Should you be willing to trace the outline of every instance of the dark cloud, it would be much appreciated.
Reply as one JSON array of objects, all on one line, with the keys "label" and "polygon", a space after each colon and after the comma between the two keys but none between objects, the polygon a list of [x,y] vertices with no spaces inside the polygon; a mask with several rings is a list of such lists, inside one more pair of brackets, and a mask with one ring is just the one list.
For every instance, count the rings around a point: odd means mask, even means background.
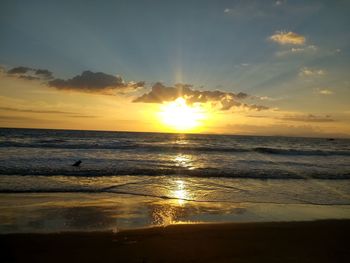
[{"label": "dark cloud", "polygon": [[21,66],[17,67],[15,67],[7,71],[7,75],[12,77],[16,77],[21,79],[30,80],[42,80],[49,79],[53,78],[52,72],[48,71],[50,70],[42,69],[35,69],[27,67]]},{"label": "dark cloud", "polygon": [[44,82],[47,86],[55,88],[61,90],[70,90],[82,92],[92,93],[96,93],[108,95],[112,95],[116,93],[120,93],[132,91],[144,86],[146,82],[125,82],[120,76],[116,76],[100,72],[85,71],[81,74],[69,79],[64,80],[64,79],[54,78],[53,73],[46,69],[36,69],[22,66],[18,66],[6,71],[7,75],[11,77],[15,77],[20,79],[31,80],[40,80]]},{"label": "dark cloud", "polygon": [[228,110],[234,107],[242,107],[253,110],[258,110],[268,109],[268,107],[257,105],[250,105],[240,101],[249,97],[249,95],[241,92],[239,93],[226,92],[217,90],[213,91],[202,91],[193,89],[192,85],[184,84],[178,84],[173,87],[169,87],[165,86],[161,83],[157,83],[153,85],[153,86],[151,91],[142,95],[134,100],[133,102],[154,103],[161,103],[169,101],[173,101],[180,97],[185,98],[187,103],[191,104],[196,103],[204,103],[211,102],[215,104],[220,104],[220,110]]},{"label": "dark cloud", "polygon": [[279,117],[277,119],[290,121],[307,122],[334,122],[335,120],[331,118],[332,117],[328,115],[324,116],[318,116],[311,114],[307,114],[309,115],[291,115],[287,116]]},{"label": "dark cloud", "polygon": [[33,76],[29,75],[19,75],[18,77],[19,79],[30,80],[40,80],[40,78],[38,77]]},{"label": "dark cloud", "polygon": [[[51,71],[44,69],[36,69],[20,66],[11,69],[7,71],[7,75],[28,80],[40,80],[48,86],[60,90],[64,90],[81,92],[108,95],[121,94],[134,91],[145,86],[145,82],[125,82],[122,77],[108,74],[101,72],[84,71],[79,75],[77,75],[70,79],[64,79],[54,78]],[[188,84],[178,84],[168,87],[158,82],[152,86],[152,90],[133,100],[133,102],[154,103],[161,103],[169,101],[173,101],[180,97],[185,98],[187,104],[200,103],[211,103],[213,107],[218,107],[223,111],[238,107],[242,109],[259,111],[269,109],[268,107],[260,105],[248,104],[242,101],[249,97],[254,100],[254,97],[242,92],[236,93],[217,90],[199,90],[193,89],[193,86]]]},{"label": "dark cloud", "polygon": [[52,72],[48,71],[50,70],[42,69],[39,69],[35,70],[35,75],[37,75],[41,77],[49,79],[53,78],[53,76]]},{"label": "dark cloud", "polygon": [[27,72],[32,70],[32,69],[27,67],[19,66],[20,67],[15,67],[7,71],[7,73],[11,75],[12,74],[23,74],[27,73]]},{"label": "dark cloud", "polygon": [[143,82],[130,82],[126,83],[120,76],[116,76],[103,73],[99,72],[84,71],[81,75],[77,75],[71,79],[64,80],[60,79],[55,79],[48,82],[48,86],[56,88],[60,90],[71,90],[90,93],[98,93],[111,95],[117,92],[122,92],[128,90],[134,90],[140,87],[143,87],[145,83]]}]

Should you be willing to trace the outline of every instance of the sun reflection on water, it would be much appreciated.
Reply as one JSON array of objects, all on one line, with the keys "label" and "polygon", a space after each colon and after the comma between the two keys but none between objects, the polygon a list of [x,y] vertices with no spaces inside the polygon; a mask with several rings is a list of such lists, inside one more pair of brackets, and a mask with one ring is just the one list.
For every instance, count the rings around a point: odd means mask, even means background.
[{"label": "sun reflection on water", "polygon": [[189,169],[190,170],[192,170],[196,168],[193,163],[193,157],[191,155],[179,154],[175,156],[174,161],[176,166]]},{"label": "sun reflection on water", "polygon": [[188,191],[186,190],[185,185],[183,180],[176,180],[175,182],[176,190],[172,191],[174,192],[172,193],[177,200],[177,201],[180,206],[184,205],[186,201],[189,197]]},{"label": "sun reflection on water", "polygon": [[167,196],[173,198],[166,201],[162,201],[159,205],[152,209],[152,220],[153,224],[157,225],[161,225],[165,226],[171,224],[176,224],[183,220],[184,212],[187,208],[186,204],[190,198],[190,193],[188,189],[187,184],[184,180],[180,179],[170,179],[169,182],[170,188]]}]

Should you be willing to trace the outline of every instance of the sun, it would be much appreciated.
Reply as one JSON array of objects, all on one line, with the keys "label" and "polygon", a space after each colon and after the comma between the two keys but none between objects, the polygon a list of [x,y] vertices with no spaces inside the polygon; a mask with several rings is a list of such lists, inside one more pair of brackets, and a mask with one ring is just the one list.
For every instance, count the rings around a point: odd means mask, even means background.
[{"label": "sun", "polygon": [[174,130],[183,132],[184,131],[194,131],[202,125],[202,121],[206,118],[205,113],[201,107],[197,105],[198,106],[187,105],[186,100],[180,96],[176,100],[163,105],[162,106],[159,113],[160,119],[166,126]]}]

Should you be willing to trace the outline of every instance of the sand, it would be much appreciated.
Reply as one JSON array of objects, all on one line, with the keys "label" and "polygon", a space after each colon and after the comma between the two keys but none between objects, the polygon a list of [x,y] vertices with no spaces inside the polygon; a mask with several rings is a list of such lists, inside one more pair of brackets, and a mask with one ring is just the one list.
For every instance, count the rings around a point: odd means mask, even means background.
[{"label": "sand", "polygon": [[107,232],[64,233],[42,234],[14,234],[0,235],[1,255],[1,262],[100,262],[104,263],[111,262],[211,262],[330,262],[349,262],[350,256],[350,220],[328,220],[324,221],[273,223],[248,223],[175,225],[143,229],[122,231],[117,233]]}]

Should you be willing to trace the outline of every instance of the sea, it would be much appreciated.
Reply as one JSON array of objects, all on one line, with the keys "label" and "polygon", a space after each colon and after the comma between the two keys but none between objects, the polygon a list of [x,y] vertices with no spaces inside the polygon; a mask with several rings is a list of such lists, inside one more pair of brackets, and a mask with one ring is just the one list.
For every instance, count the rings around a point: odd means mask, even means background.
[{"label": "sea", "polygon": [[[108,230],[117,231],[124,229],[183,223],[289,221],[350,218],[350,139],[330,138],[304,138],[296,137],[184,134],[64,130],[0,128],[0,233],[32,232],[83,231]],[[72,165],[80,160],[80,166]]]}]

